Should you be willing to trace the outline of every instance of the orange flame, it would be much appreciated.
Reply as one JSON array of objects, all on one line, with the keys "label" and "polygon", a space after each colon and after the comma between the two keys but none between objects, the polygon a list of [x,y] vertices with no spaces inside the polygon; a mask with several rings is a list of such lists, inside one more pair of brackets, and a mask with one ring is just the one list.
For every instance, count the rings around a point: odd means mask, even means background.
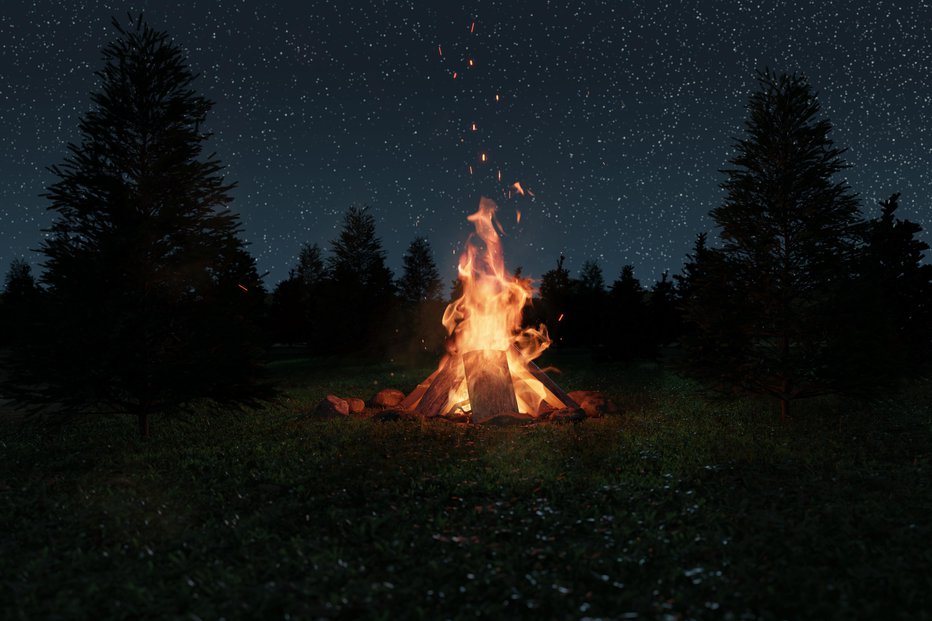
[{"label": "orange flame", "polygon": [[[467,218],[475,227],[475,233],[470,236],[458,266],[458,277],[463,287],[462,296],[447,306],[442,321],[449,335],[448,354],[440,364],[441,369],[455,356],[475,351],[505,351],[519,410],[534,415],[538,414],[541,404],[545,402],[555,407],[562,407],[559,398],[543,385],[531,371],[530,365],[551,343],[546,327],[541,324],[538,328],[522,327],[523,308],[530,303],[533,291],[530,279],[517,277],[506,270],[501,242],[502,228],[495,217],[498,206],[490,199],[482,197],[478,211]],[[447,410],[458,408],[469,412],[469,398],[467,384],[464,377],[455,382],[447,401]]]},{"label": "orange flame", "polygon": [[520,183],[521,182],[516,182],[512,185],[518,193],[524,196],[525,192]]}]

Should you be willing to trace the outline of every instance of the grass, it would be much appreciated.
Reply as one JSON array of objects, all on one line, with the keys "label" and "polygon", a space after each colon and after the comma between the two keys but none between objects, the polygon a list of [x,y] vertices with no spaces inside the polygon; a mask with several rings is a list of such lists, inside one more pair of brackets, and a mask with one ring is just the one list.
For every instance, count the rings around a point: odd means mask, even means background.
[{"label": "grass", "polygon": [[410,422],[314,421],[300,416],[328,392],[368,397],[383,386],[411,389],[430,369],[338,365],[333,361],[292,359],[275,362],[271,369],[288,394],[280,403],[260,411],[154,421],[152,440],[138,441],[132,419],[90,419],[55,428],[12,419],[0,423],[0,614],[4,619],[69,618],[368,618],[853,619],[932,619],[932,385],[918,381],[897,398],[867,405],[827,399],[799,406],[792,422],[780,424],[775,406],[768,401],[710,402],[698,397],[689,384],[652,366],[594,366],[583,359],[561,359],[563,387],[606,390],[621,407],[621,415],[565,427],[490,429]]}]

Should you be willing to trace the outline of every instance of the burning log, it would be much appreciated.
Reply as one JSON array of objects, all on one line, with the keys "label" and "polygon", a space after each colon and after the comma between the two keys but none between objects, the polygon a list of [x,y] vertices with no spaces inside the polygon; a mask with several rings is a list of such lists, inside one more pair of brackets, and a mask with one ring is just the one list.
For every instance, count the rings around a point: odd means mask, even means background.
[{"label": "burning log", "polygon": [[402,400],[398,407],[405,410],[410,410],[415,407],[426,392],[434,379],[440,372],[439,368],[430,375],[430,376],[420,383],[417,386],[409,395]]},{"label": "burning log", "polygon": [[568,408],[580,408],[579,404],[564,391],[542,370],[531,360],[527,365],[527,371]]},{"label": "burning log", "polygon": [[473,423],[481,423],[500,414],[518,412],[518,406],[514,387],[509,369],[506,351],[488,350],[480,350],[464,353],[463,359]]},{"label": "burning log", "polygon": [[458,356],[451,356],[446,361],[445,365],[435,373],[432,380],[428,379],[429,385],[417,405],[416,411],[421,417],[430,418],[440,416],[446,413],[446,407],[451,391],[459,385],[464,375],[462,358]]}]

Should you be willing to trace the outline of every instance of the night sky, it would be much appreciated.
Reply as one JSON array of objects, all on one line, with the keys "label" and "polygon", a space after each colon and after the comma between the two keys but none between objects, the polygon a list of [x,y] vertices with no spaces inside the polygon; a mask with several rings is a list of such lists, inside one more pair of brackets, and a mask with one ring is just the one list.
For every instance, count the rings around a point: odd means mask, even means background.
[{"label": "night sky", "polygon": [[[241,215],[249,246],[270,286],[285,277],[303,241],[329,244],[348,205],[370,204],[392,268],[399,272],[404,247],[418,234],[430,239],[446,280],[453,280],[455,259],[471,226],[465,221],[483,194],[499,200],[508,266],[538,277],[564,252],[574,273],[586,259],[599,260],[610,283],[628,262],[648,284],[667,269],[677,272],[697,232],[713,228],[707,212],[721,201],[721,169],[741,128],[757,68],[804,72],[816,88],[838,145],[848,147],[848,180],[872,214],[877,199],[902,191],[901,215],[932,229],[932,3],[855,0],[801,2],[759,1],[387,2],[212,0],[130,2],[59,0],[2,0],[0,26],[0,271],[16,256],[40,262],[34,253],[51,218],[41,194],[51,179],[45,167],[60,162],[95,89],[101,47],[115,36],[109,18],[143,10],[151,26],[169,31],[200,75],[199,90],[217,103],[209,118],[213,147],[238,185],[233,206]],[[535,195],[506,198],[502,193],[517,180]]]}]

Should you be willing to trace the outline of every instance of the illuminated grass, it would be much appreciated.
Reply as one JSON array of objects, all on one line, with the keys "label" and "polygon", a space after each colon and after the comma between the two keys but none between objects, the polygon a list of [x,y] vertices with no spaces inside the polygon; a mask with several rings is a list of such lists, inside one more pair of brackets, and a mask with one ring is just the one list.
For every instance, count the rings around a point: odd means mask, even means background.
[{"label": "illuminated grass", "polygon": [[565,618],[917,618],[932,609],[932,431],[929,384],[919,383],[895,401],[860,405],[828,400],[800,406],[795,421],[781,426],[770,402],[710,403],[696,397],[690,385],[651,366],[601,367],[569,358],[558,381],[567,389],[596,388],[611,392],[624,414],[575,426],[485,430],[437,423],[312,422],[300,416],[327,392],[368,397],[380,386],[412,387],[429,369],[339,366],[327,361],[281,361],[271,368],[289,392],[283,403],[261,411],[169,421],[156,418],[151,441],[137,441],[131,419],[90,420],[56,429],[5,420],[0,426],[0,612],[3,618],[145,617],[440,618],[504,617]]}]

